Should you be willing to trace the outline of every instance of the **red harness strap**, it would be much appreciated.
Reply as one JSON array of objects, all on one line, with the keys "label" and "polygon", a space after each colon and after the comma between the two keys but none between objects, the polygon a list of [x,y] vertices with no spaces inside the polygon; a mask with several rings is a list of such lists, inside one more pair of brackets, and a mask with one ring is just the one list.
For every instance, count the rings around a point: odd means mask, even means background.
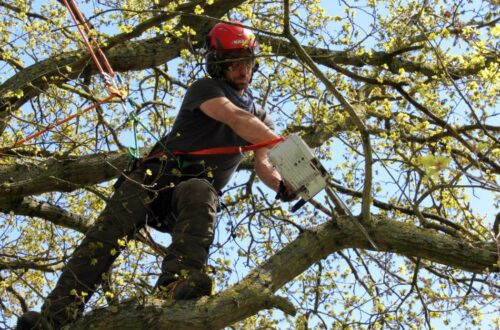
[{"label": "red harness strap", "polygon": [[[173,151],[171,154],[175,156],[186,155],[211,155],[234,154],[241,153],[266,147],[276,144],[285,140],[285,137],[280,137],[260,143],[247,146],[225,147],[218,147],[186,152],[180,151]],[[144,158],[140,159],[140,163],[142,164],[148,161],[162,156],[168,153],[164,150],[160,150]]]},{"label": "red harness strap", "polygon": [[281,137],[260,143],[247,146],[225,147],[218,147],[186,152],[180,151],[174,151],[173,154],[177,156],[178,155],[214,155],[231,154],[235,154],[255,150],[273,145],[283,141],[286,138]]}]

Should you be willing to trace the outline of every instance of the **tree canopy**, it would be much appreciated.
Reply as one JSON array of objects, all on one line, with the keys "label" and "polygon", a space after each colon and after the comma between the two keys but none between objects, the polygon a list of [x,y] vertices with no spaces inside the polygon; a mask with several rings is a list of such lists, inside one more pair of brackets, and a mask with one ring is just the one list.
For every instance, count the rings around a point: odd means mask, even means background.
[{"label": "tree canopy", "polygon": [[[217,21],[238,20],[255,32],[260,43],[259,66],[251,86],[258,104],[272,115],[281,136],[298,133],[309,143],[332,176],[332,185],[354,215],[340,216],[329,195],[321,194],[295,214],[256,178],[250,156],[242,165],[222,198],[228,209],[219,214],[216,242],[210,256],[210,271],[217,284],[217,294],[196,301],[178,302],[158,299],[153,290],[167,238],[151,229],[142,231],[137,240],[121,242],[126,248],[89,304],[86,315],[72,328],[127,329],[159,327],[182,329],[230,328],[235,329],[295,328],[300,329],[473,328],[498,328],[499,215],[495,221],[499,198],[500,151],[498,109],[499,80],[498,39],[500,31],[497,1],[396,0],[322,1],[318,0],[270,1],[218,0],[95,1],[78,1],[114,70],[119,74],[141,122],[136,139],[143,155],[171,126],[186,88],[197,78],[205,76],[203,38]],[[107,97],[109,92],[83,45],[82,39],[61,1],[0,0],[0,200],[0,321],[3,328],[14,327],[16,316],[39,306],[54,284],[63,265],[111,195],[113,181],[126,168],[129,158],[127,147],[134,146],[133,132],[134,120],[117,98],[17,146],[18,141]],[[378,249],[374,248],[355,222],[359,220]]]}]

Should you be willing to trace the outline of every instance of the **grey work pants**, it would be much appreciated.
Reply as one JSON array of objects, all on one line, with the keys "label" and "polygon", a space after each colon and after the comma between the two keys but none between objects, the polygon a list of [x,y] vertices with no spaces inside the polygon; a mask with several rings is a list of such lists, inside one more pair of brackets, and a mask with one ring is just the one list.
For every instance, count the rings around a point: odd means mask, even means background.
[{"label": "grey work pants", "polygon": [[[57,328],[76,319],[83,309],[84,303],[88,301],[101,282],[103,274],[107,272],[123,247],[119,242],[125,238],[131,239],[143,226],[159,227],[172,234],[172,241],[162,265],[163,280],[185,271],[201,270],[207,263],[209,247],[213,241],[215,220],[218,202],[217,193],[207,180],[196,178],[182,178],[172,173],[172,162],[154,162],[146,164],[130,173],[127,178],[117,189],[96,222],[90,229],[67,263],[54,289],[48,296],[42,308],[42,314]],[[82,290],[86,294],[82,297]]]}]

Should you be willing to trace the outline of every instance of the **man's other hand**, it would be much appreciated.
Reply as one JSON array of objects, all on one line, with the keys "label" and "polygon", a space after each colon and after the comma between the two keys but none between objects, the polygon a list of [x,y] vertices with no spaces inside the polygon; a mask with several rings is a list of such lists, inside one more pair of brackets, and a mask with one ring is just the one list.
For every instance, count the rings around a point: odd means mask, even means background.
[{"label": "man's other hand", "polygon": [[287,182],[283,180],[281,180],[279,185],[279,189],[275,199],[279,199],[283,202],[289,202],[297,199],[298,197],[296,193],[295,193]]}]

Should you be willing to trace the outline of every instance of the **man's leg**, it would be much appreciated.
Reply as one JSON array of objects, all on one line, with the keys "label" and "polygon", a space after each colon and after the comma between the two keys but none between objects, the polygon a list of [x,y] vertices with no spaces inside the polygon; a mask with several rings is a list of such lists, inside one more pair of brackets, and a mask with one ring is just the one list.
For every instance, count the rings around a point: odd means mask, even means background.
[{"label": "man's leg", "polygon": [[[172,233],[172,242],[162,264],[162,274],[159,279],[158,286],[162,288],[177,280],[188,279],[192,274],[195,281],[201,281],[202,286],[186,294],[174,295],[175,299],[189,299],[208,294],[211,286],[211,282],[207,283],[207,276],[202,273],[208,261],[208,252],[214,237],[214,227],[218,203],[217,193],[207,180],[194,178],[180,183],[175,187],[172,199],[172,215],[169,220],[174,222]],[[197,289],[204,292],[195,292]],[[177,292],[182,288],[179,286]]]},{"label": "man's leg", "polygon": [[42,308],[42,313],[56,328],[74,320],[83,311],[84,303],[88,301],[102,280],[102,276],[110,267],[119,254],[123,246],[117,241],[126,237],[131,237],[145,225],[146,216],[149,212],[150,194],[141,185],[145,178],[145,169],[138,169],[131,173],[128,179],[123,182],[118,188],[92,228],[87,232],[84,239],[75,251],[65,267],[55,287],[46,300]]}]

